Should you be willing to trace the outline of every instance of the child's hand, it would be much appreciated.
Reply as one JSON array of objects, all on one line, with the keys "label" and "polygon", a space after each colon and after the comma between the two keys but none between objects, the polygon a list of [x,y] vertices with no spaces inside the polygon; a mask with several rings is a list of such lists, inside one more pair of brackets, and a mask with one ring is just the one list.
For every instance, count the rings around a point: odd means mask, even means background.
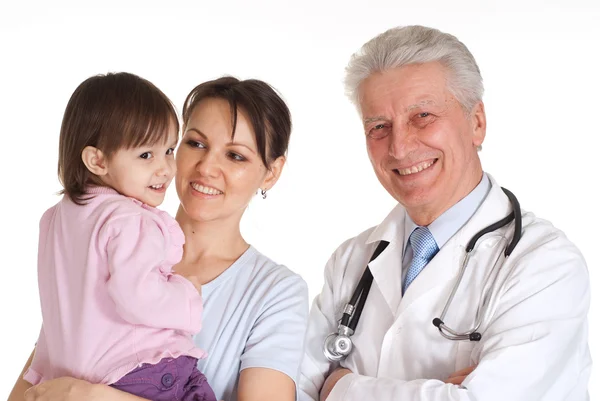
[{"label": "child's hand", "polygon": [[194,286],[198,291],[201,296],[202,293],[202,285],[199,280],[196,276],[189,276],[187,277],[186,277]]}]

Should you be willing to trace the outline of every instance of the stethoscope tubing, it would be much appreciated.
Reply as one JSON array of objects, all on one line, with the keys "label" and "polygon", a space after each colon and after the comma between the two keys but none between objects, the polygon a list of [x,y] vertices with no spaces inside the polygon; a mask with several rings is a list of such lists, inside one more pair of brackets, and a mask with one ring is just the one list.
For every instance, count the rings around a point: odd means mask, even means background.
[{"label": "stethoscope tubing", "polygon": [[[501,291],[495,288],[500,271],[499,263],[502,259],[502,266],[522,237],[522,218],[520,205],[515,195],[507,189],[501,188],[509,199],[513,210],[508,216],[486,227],[475,234],[467,244],[462,265],[455,283],[439,318],[435,318],[432,323],[437,327],[443,337],[452,340],[463,340],[478,341],[482,338],[478,331],[489,310],[489,305],[494,305],[496,299]],[[475,316],[475,327],[469,331],[460,333],[447,326],[443,321],[463,279],[472,252],[475,248],[478,241],[485,235],[495,231],[514,221],[515,222],[514,233],[510,243],[506,247],[503,253],[499,255],[495,262],[491,272],[494,276],[490,286],[485,285]],[[347,356],[352,347],[350,336],[354,333],[361,315],[373,281],[373,277],[368,264],[350,300],[345,306],[342,317],[338,326],[338,333],[333,333],[326,338],[324,345],[325,356],[331,361],[338,361]],[[336,336],[345,336],[351,343],[347,353],[339,354],[328,349],[329,344],[334,341]],[[389,242],[381,240],[370,259],[369,263],[376,259],[388,246]],[[504,287],[508,277],[507,275],[500,285],[500,289]],[[514,266],[508,274],[513,274]]]}]

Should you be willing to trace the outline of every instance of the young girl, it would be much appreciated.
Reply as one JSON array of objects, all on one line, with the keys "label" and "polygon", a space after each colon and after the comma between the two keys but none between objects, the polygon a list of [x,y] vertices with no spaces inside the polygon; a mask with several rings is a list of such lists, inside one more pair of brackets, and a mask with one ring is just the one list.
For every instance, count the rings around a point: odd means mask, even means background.
[{"label": "young girl", "polygon": [[65,111],[60,136],[58,173],[63,187],[63,199],[43,215],[40,224],[38,271],[43,323],[33,360],[23,379],[33,384],[63,376],[74,376],[95,383],[107,384],[151,400],[214,400],[215,396],[202,373],[197,370],[197,360],[206,354],[195,346],[191,336],[200,330],[202,307],[199,285],[173,273],[172,266],[181,260],[184,235],[176,221],[167,214],[154,208],[160,205],[175,173],[174,149],[177,143],[179,126],[175,110],[166,96],[150,82],[131,74],[117,73],[88,78],[74,92]]}]

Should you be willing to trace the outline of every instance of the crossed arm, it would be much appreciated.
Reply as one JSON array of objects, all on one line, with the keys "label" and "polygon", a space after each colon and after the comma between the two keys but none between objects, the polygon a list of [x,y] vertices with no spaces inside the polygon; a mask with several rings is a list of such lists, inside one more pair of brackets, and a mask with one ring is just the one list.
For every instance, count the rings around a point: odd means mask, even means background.
[{"label": "crossed arm", "polygon": [[[345,368],[340,367],[331,373],[325,381],[320,393],[320,401],[325,401],[333,389],[336,383],[344,377],[345,375],[354,373],[350,370]],[[467,376],[473,372],[476,366],[472,366],[453,373],[444,381],[448,384],[461,385]]]},{"label": "crossed arm", "polygon": [[[488,326],[477,357],[477,367],[454,373],[444,381],[430,379],[404,380],[385,377],[370,377],[341,368],[328,374],[328,364],[321,358],[322,350],[308,348],[311,356],[310,361],[303,366],[303,394],[306,400],[350,401],[361,400],[367,397],[384,401],[402,399],[426,401],[451,401],[479,399],[494,400],[547,400],[586,399],[590,364],[587,342],[587,313],[589,309],[589,282],[585,264],[577,250],[568,251],[567,244],[549,241],[539,248],[544,252],[543,259],[533,250],[520,260],[515,268],[518,273],[507,285],[500,305]],[[328,280],[314,310],[311,322],[317,322],[319,330],[314,337],[323,338],[337,323],[328,316],[335,316]],[[540,259],[544,264],[544,269],[539,269]],[[463,384],[463,387],[449,384]]]}]

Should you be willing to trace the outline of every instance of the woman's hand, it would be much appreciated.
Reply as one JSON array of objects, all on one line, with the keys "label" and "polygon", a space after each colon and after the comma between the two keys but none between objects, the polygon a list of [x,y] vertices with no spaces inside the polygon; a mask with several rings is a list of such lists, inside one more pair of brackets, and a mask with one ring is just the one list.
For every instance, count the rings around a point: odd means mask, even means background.
[{"label": "woman's hand", "polygon": [[68,377],[63,377],[44,382],[38,385],[32,387],[26,391],[24,396],[26,401],[79,401],[94,400],[95,385],[85,381]]}]

